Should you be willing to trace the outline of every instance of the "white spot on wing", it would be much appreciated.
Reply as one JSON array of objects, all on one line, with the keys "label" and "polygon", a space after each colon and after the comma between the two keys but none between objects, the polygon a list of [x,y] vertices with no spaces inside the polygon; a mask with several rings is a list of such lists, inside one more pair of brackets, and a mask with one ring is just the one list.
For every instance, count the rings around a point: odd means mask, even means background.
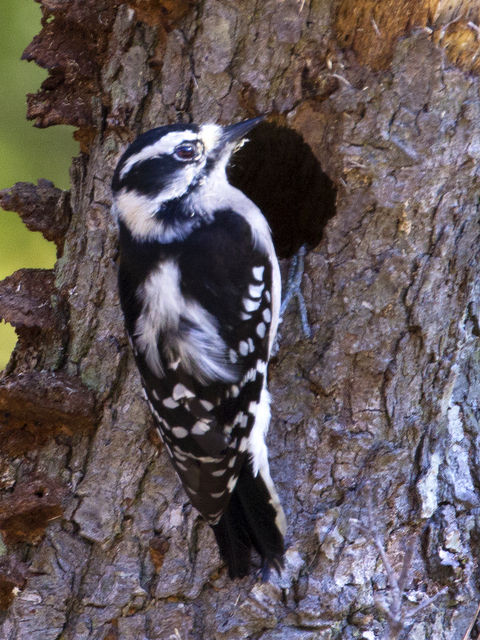
[{"label": "white spot on wing", "polygon": [[201,421],[197,421],[191,430],[191,433],[197,435],[202,435],[206,433],[210,430],[210,426],[208,423]]},{"label": "white spot on wing", "polygon": [[235,418],[234,423],[240,427],[244,428],[247,426],[248,422],[248,415],[242,412],[239,412]]},{"label": "white spot on wing", "polygon": [[266,325],[262,322],[257,325],[256,330],[257,335],[261,338],[264,338],[266,334]]},{"label": "white spot on wing", "polygon": [[240,440],[237,448],[239,452],[243,452],[247,449],[248,439],[247,437],[242,437]]},{"label": "white spot on wing", "polygon": [[172,434],[176,437],[181,439],[186,437],[187,435],[188,437],[188,432],[185,428],[178,426],[172,428]]},{"label": "white spot on wing", "polygon": [[162,403],[166,408],[173,409],[178,407],[179,405],[179,403],[175,401],[172,397],[168,397],[162,401]]},{"label": "white spot on wing", "polygon": [[249,296],[253,298],[257,298],[261,297],[262,292],[264,288],[264,283],[257,285],[250,285],[248,290],[249,294]]},{"label": "white spot on wing", "polygon": [[258,281],[262,281],[264,270],[264,266],[257,266],[252,269],[252,271],[254,278]]},{"label": "white spot on wing", "polygon": [[269,308],[265,308],[262,315],[264,320],[266,323],[270,323],[271,319],[271,312]]},{"label": "white spot on wing", "polygon": [[251,312],[256,311],[259,307],[261,303],[261,300],[253,300],[249,298],[244,298],[242,301],[244,308],[247,312]]},{"label": "white spot on wing", "polygon": [[261,360],[257,360],[256,367],[257,372],[261,373],[259,374],[263,374],[266,372],[267,368],[267,364],[265,361]]},{"label": "white spot on wing", "polygon": [[242,356],[246,356],[248,354],[249,350],[248,343],[245,341],[241,341],[238,348],[239,352]]},{"label": "white spot on wing", "polygon": [[242,387],[249,382],[254,380],[256,378],[257,372],[256,368],[252,368],[247,371],[242,380],[240,384]]},{"label": "white spot on wing", "polygon": [[177,383],[174,388],[172,392],[172,396],[174,400],[178,400],[182,398],[191,398],[195,396],[195,394],[181,383]]}]

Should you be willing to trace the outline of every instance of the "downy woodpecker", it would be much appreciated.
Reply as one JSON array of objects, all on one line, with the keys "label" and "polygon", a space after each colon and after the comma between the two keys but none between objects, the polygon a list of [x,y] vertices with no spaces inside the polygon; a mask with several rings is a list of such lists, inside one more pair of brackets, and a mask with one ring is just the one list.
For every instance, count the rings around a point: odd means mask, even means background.
[{"label": "downy woodpecker", "polygon": [[272,567],[279,571],[283,565],[285,517],[270,475],[265,438],[270,418],[270,398],[266,387],[268,359],[278,324],[280,301],[280,274],[268,224],[255,204],[226,180],[226,167],[232,153],[248,132],[263,118],[256,118],[228,126],[177,124],[159,127],[141,135],[123,154],[115,171],[112,185],[115,215],[119,226],[120,249],[119,290],[126,327],[146,394],[160,436],[190,500],[212,528],[231,578],[248,574],[252,547],[261,555],[264,579]]}]

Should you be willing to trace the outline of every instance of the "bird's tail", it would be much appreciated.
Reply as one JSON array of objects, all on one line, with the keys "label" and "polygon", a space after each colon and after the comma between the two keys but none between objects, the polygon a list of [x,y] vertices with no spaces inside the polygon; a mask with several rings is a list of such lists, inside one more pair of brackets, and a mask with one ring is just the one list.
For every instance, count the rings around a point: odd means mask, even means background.
[{"label": "bird's tail", "polygon": [[230,578],[243,577],[249,573],[251,548],[255,549],[262,558],[262,576],[264,580],[268,579],[270,569],[275,568],[279,574],[283,565],[284,548],[285,517],[277,494],[267,469],[254,474],[250,460],[247,460],[243,467],[227,508],[218,523],[212,526],[222,558],[227,565]]}]

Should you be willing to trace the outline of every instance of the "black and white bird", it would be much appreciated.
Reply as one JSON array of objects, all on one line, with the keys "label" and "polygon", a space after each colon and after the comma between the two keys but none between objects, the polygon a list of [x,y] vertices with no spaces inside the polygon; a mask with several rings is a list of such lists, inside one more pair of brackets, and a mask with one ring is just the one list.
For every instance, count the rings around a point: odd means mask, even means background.
[{"label": "black and white bird", "polygon": [[213,528],[222,558],[226,562],[230,577],[242,577],[249,572],[252,547],[261,556],[263,578],[268,576],[270,568],[282,570],[284,550],[285,517],[270,475],[265,438],[270,419],[270,399],[266,384],[268,359],[278,324],[280,301],[280,274],[268,224],[255,204],[227,181],[226,166],[235,148],[262,118],[256,118],[228,126],[183,124],[166,125],[147,132],[134,141],[122,156],[115,171],[112,184],[115,214],[119,225],[120,250],[119,289],[126,326],[146,395],[162,440],[192,504]]}]

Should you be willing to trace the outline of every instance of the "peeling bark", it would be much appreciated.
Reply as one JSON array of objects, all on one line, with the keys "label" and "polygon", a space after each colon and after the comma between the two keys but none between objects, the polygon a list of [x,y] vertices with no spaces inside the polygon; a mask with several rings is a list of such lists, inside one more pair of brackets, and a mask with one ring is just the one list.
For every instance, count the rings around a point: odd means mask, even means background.
[{"label": "peeling bark", "polygon": [[13,456],[22,454],[48,442],[54,435],[78,433],[93,430],[97,419],[94,393],[79,382],[77,378],[69,377],[59,372],[32,371],[9,376],[5,375],[0,381],[0,416],[2,428],[0,434],[0,444],[2,451]]},{"label": "peeling bark", "polygon": [[21,269],[3,280],[0,284],[0,304],[4,310],[0,319],[10,322],[14,327],[48,329],[54,327],[57,323],[57,318],[50,303],[50,297],[53,292],[53,272],[49,270],[33,269]]},{"label": "peeling bark", "polygon": [[[73,162],[70,196],[46,186],[17,186],[0,197],[64,249],[52,273],[20,272],[0,286],[1,315],[17,324],[21,339],[0,385],[0,484],[5,504],[18,516],[39,504],[14,502],[22,486],[32,498],[37,477],[66,489],[29,538],[27,523],[11,528],[27,537],[6,538],[6,561],[0,567],[1,636],[9,640],[201,639],[324,640],[363,638],[462,639],[474,616],[480,599],[478,578],[480,483],[478,312],[480,106],[477,72],[478,7],[473,2],[385,2],[329,0],[150,2],[42,0],[43,29],[24,54],[50,71],[39,93],[29,98],[29,116],[39,125],[76,124],[83,154]],[[166,458],[149,434],[151,423],[125,337],[116,288],[117,233],[109,212],[111,175],[122,149],[142,130],[175,120],[230,122],[259,113],[269,114],[271,129],[244,147],[231,174],[269,214],[280,254],[287,257],[300,243],[309,242],[303,286],[313,338],[302,337],[294,305],[285,316],[277,355],[270,370],[274,412],[269,438],[273,473],[289,522],[285,573],[263,584],[254,577],[229,582],[217,554],[211,532],[190,506]],[[336,188],[336,209],[332,205],[332,191],[301,141],[274,149],[286,127],[301,135]]]},{"label": "peeling bark", "polygon": [[61,503],[64,492],[60,486],[56,486],[51,480],[37,475],[23,483],[17,483],[12,494],[4,497],[0,504],[0,530],[7,545],[13,545],[18,542],[37,543],[42,537],[48,523],[58,518],[62,515]]},{"label": "peeling bark", "polygon": [[18,213],[28,228],[33,231],[40,231],[47,240],[55,241],[60,252],[63,245],[63,239],[69,224],[71,213],[69,205],[69,194],[57,188],[48,180],[40,179],[37,185],[26,183],[17,183],[12,188],[0,191],[0,206],[7,211],[14,211]]}]

